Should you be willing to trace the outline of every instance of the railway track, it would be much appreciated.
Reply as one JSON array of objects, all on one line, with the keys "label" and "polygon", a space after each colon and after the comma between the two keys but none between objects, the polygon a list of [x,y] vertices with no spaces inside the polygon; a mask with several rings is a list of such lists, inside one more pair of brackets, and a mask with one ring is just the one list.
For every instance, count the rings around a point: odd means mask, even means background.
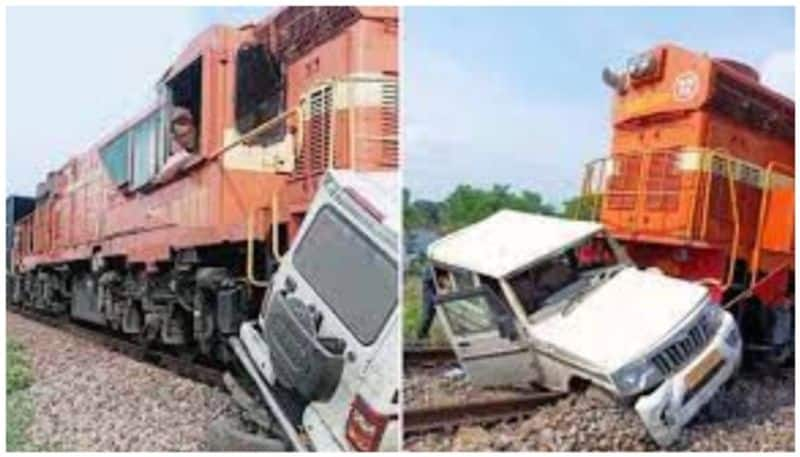
[{"label": "railway track", "polygon": [[[486,400],[471,403],[417,407],[403,410],[403,430],[405,435],[411,435],[465,425],[489,423],[528,416],[538,407],[554,402],[564,397],[564,393],[543,391],[509,398]],[[456,356],[450,347],[406,346],[403,352],[403,363],[405,368],[424,367],[422,368],[434,367],[457,362]]]},{"label": "railway track", "polygon": [[440,365],[446,363],[457,362],[456,356],[449,347],[408,346],[403,349],[403,361],[404,367],[419,366],[431,366]]},{"label": "railway track", "polygon": [[74,322],[65,316],[53,316],[41,314],[32,310],[15,306],[9,306],[7,310],[26,318],[63,331],[88,341],[94,342],[108,349],[125,355],[135,360],[151,364],[165,369],[180,376],[215,387],[224,388],[223,376],[224,370],[200,363],[186,356],[179,356],[158,348],[146,347],[138,343],[121,338],[105,329],[94,329]]},{"label": "railway track", "polygon": [[552,403],[564,397],[566,394],[559,392],[536,392],[538,393],[511,398],[483,401],[471,403],[424,407],[405,409],[403,413],[403,430],[405,435],[451,428],[458,426],[480,423],[488,423],[528,416],[538,407]]}]

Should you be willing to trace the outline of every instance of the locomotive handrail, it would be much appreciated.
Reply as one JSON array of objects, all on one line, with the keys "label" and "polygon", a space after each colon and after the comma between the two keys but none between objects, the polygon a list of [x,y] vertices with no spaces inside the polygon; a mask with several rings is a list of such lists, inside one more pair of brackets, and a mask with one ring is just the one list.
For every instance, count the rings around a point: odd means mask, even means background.
[{"label": "locomotive handrail", "polygon": [[253,219],[256,208],[252,208],[248,211],[247,220],[247,247],[245,263],[246,261],[246,279],[253,286],[265,288],[268,286],[268,281],[260,280],[256,279],[253,269],[254,248],[253,227]]},{"label": "locomotive handrail", "polygon": [[[634,215],[633,219],[637,227],[643,210],[645,197],[655,195],[678,195],[686,191],[682,188],[652,190],[646,189],[646,179],[649,175],[654,151],[649,150],[642,153],[619,153],[592,160],[586,163],[586,174],[583,180],[581,198],[573,210],[573,218],[577,217],[585,207],[585,199],[591,198],[590,205],[592,219],[594,219],[604,194],[635,196],[636,201],[633,207]],[[725,277],[724,289],[733,283],[735,268],[735,262],[741,231],[741,226],[736,189],[734,164],[737,159],[719,150],[692,148],[700,153],[699,159],[700,171],[706,170],[706,182],[700,232],[700,237],[705,239],[707,234],[710,202],[713,158],[717,157],[724,162],[724,174],[726,175],[733,222],[730,262]],[[639,176],[635,189],[606,191],[605,176],[601,176],[599,189],[592,188],[593,173],[599,163],[603,163],[602,174],[606,174],[606,163],[613,160],[615,156],[639,157],[641,161],[638,171]],[[701,178],[698,174],[692,185],[694,195],[692,208],[689,212],[689,223],[686,230],[686,238],[690,240],[694,221]]]},{"label": "locomotive handrail", "polygon": [[213,159],[229,151],[238,145],[249,140],[274,127],[292,115],[296,115],[298,119],[296,127],[296,139],[295,143],[302,147],[303,139],[303,117],[302,108],[298,106],[290,110],[285,111],[273,118],[252,129],[232,142],[214,151],[208,158]]},{"label": "locomotive handrail", "polygon": [[[731,253],[729,256],[729,266],[728,277],[725,285],[721,290],[726,290],[733,283],[735,270],[736,256],[738,249],[740,233],[740,226],[737,195],[735,187],[731,157],[726,155],[726,167],[728,175],[729,198],[734,216],[734,235],[732,241]],[[712,156],[717,153],[712,153]],[[710,187],[708,192],[710,194]],[[711,173],[709,170],[709,176]]]},{"label": "locomotive handrail", "polygon": [[[212,159],[229,151],[236,146],[274,127],[292,115],[296,115],[298,120],[296,126],[295,155],[297,148],[302,148],[303,140],[303,115],[301,106],[297,106],[293,110],[288,110],[252,129],[237,139],[214,152],[209,158]],[[253,207],[248,210],[246,228],[247,233],[246,274],[247,281],[253,286],[267,288],[270,282],[255,278],[253,265],[254,261],[254,241],[253,228],[254,213],[261,208]],[[277,191],[272,194],[272,206],[270,210],[272,214],[272,250],[276,260],[280,261],[281,257],[277,250],[278,232]]]},{"label": "locomotive handrail", "polygon": [[750,288],[754,287],[757,280],[757,273],[760,260],[763,242],[764,229],[766,214],[767,198],[772,189],[771,185],[773,173],[776,168],[781,168],[794,179],[794,171],[791,167],[778,162],[772,161],[767,165],[764,180],[764,187],[761,198],[756,236],[754,243],[753,253],[751,257],[751,264],[750,268],[751,274]]},{"label": "locomotive handrail", "polygon": [[592,159],[584,165],[585,171],[584,180],[583,178],[581,193],[576,205],[573,207],[572,214],[567,216],[571,219],[578,219],[586,205],[584,199],[592,197],[593,199],[589,206],[591,213],[590,220],[595,220],[598,205],[597,201],[594,197],[602,195],[602,191],[598,192],[593,192],[591,186],[593,171],[597,163],[606,163],[611,157],[599,157],[601,158]]},{"label": "locomotive handrail", "polygon": [[[246,265],[246,278],[249,283],[257,287],[267,288],[269,284],[269,280],[260,280],[256,278],[253,270],[254,252],[253,221],[255,212],[261,208],[253,207],[248,211],[247,222],[247,242]],[[278,208],[278,191],[272,193],[271,220],[271,233],[272,238],[271,247],[274,258],[280,263],[283,255],[278,252],[278,245],[279,241],[278,232],[279,219]]]},{"label": "locomotive handrail", "polygon": [[720,285],[720,290],[726,290],[732,285],[735,274],[736,256],[738,252],[740,233],[740,222],[733,164],[736,159],[728,154],[715,150],[711,150],[701,155],[701,169],[708,168],[707,172],[703,213],[701,224],[701,232],[703,240],[707,237],[708,220],[710,204],[711,184],[713,176],[713,160],[715,156],[724,161],[725,165],[725,173],[727,176],[729,199],[731,206],[731,211],[734,219],[733,224],[733,234],[731,240],[728,271],[724,285]]},{"label": "locomotive handrail", "polygon": [[272,194],[272,205],[271,209],[272,221],[272,225],[271,229],[272,235],[272,246],[273,255],[277,261],[282,261],[283,255],[278,252],[278,244],[279,240],[278,236],[279,214],[278,203],[279,205],[278,197],[278,193],[277,191]]},{"label": "locomotive handrail", "polygon": [[[272,128],[292,115],[297,115],[297,135],[295,143],[295,154],[298,149],[303,147],[304,136],[303,123],[303,109],[302,104],[292,110],[288,110],[252,129],[231,143],[214,152],[210,157],[210,160],[230,150],[236,146]],[[246,278],[249,283],[257,287],[268,287],[269,281],[262,280],[255,277],[254,268],[254,223],[255,213],[262,207],[253,207],[248,210],[247,219],[247,244],[246,267]],[[272,194],[271,209],[271,229],[272,235],[271,246],[272,254],[278,262],[284,256],[278,252],[279,237],[278,228],[279,224],[278,197],[277,191]],[[336,93],[336,84],[344,82],[384,82],[392,78],[384,78],[357,76],[358,77],[336,78],[325,84]],[[335,168],[334,158],[335,128],[337,123],[334,115],[330,115],[329,128],[330,134],[328,146],[328,168]],[[355,150],[353,146],[355,139],[354,135],[350,135],[350,141],[351,166],[354,166]],[[353,129],[354,119],[353,103],[349,103],[350,128]],[[353,98],[352,88],[348,86],[348,95]]]},{"label": "locomotive handrail", "polygon": [[[708,160],[708,164],[709,172],[706,174],[704,200],[702,210],[702,214],[700,230],[700,237],[704,239],[706,238],[708,225],[708,216],[710,205],[711,189],[713,174],[710,169],[711,167],[711,160]],[[705,169],[705,158],[701,162],[701,166]]]}]

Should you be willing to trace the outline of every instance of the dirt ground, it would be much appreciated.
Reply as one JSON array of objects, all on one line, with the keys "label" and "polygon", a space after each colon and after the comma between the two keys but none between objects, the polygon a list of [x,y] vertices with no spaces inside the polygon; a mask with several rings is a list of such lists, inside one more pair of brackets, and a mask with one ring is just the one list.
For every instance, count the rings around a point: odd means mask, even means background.
[{"label": "dirt ground", "polygon": [[182,378],[168,371],[139,362],[95,344],[11,313],[7,313],[7,334],[22,344],[30,358],[35,382],[27,390],[35,409],[32,422],[27,431],[28,438],[37,448],[67,451],[199,451],[205,449],[207,424],[230,403],[228,396],[220,390]]}]

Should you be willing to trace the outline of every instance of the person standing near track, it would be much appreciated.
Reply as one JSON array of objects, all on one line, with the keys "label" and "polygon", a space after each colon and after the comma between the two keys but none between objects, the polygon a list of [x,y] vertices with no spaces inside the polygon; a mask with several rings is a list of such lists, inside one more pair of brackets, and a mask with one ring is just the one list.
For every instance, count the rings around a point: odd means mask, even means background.
[{"label": "person standing near track", "polygon": [[439,290],[443,293],[449,292],[449,275],[445,272],[436,272],[433,266],[429,264],[425,268],[423,272],[422,285],[422,317],[417,334],[417,340],[424,340],[429,337],[429,333],[435,314],[435,301],[437,293],[437,283]]}]

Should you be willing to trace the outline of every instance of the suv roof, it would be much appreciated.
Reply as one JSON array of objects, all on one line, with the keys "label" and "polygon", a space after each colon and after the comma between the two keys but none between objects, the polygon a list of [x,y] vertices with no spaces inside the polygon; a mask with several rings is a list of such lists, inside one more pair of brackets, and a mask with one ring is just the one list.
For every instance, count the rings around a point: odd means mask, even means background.
[{"label": "suv roof", "polygon": [[395,171],[377,172],[368,172],[348,170],[330,170],[329,173],[338,185],[345,189],[350,188],[363,197],[369,205],[383,215],[381,222],[394,232],[399,234],[400,226],[400,213],[395,209],[399,207],[398,175]]},{"label": "suv roof", "polygon": [[428,249],[428,257],[435,262],[454,267],[468,270],[492,277],[501,278],[521,270],[541,260],[602,230],[599,223],[570,220],[555,217],[543,216],[511,210],[501,210],[493,215],[481,221],[452,233],[431,244]]}]

